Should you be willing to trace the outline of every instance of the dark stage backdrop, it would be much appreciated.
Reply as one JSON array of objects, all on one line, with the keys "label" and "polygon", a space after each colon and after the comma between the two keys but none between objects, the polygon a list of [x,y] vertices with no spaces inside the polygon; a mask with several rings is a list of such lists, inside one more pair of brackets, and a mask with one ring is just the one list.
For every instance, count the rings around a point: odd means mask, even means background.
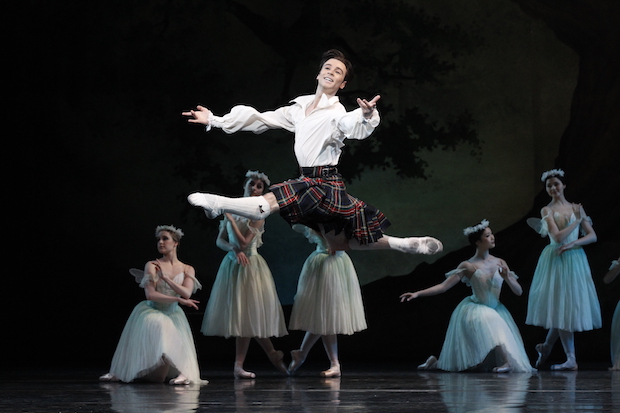
[{"label": "dark stage backdrop", "polygon": [[[519,298],[506,291],[502,298],[522,330],[528,353],[544,336],[544,330],[524,325],[528,288],[538,255],[546,243],[524,223],[548,201],[539,181],[540,172],[559,166],[571,177],[566,197],[583,204],[593,219],[600,241],[586,248],[603,309],[604,329],[577,335],[578,358],[585,362],[609,363],[609,324],[620,293],[620,281],[604,286],[601,280],[611,261],[620,255],[618,208],[619,99],[618,6],[614,0],[564,2],[525,0],[485,2],[450,0],[371,1],[157,1],[57,2],[32,0],[6,7],[11,31],[6,82],[10,123],[5,129],[5,175],[9,184],[7,278],[10,315],[4,318],[13,354],[7,366],[107,368],[121,330],[133,306],[145,297],[127,270],[156,257],[153,229],[160,224],[172,224],[186,231],[178,257],[194,266],[205,288],[197,294],[203,310],[224,252],[214,246],[218,224],[187,204],[186,194],[198,190],[241,196],[242,177],[247,169],[260,169],[275,183],[297,175],[290,134],[279,131],[231,136],[187,124],[179,113],[201,103],[221,115],[237,104],[250,104],[261,110],[277,108],[296,95],[313,93],[320,54],[328,48],[341,48],[355,64],[356,76],[340,95],[346,107],[355,108],[355,98],[381,94],[382,123],[371,139],[346,145],[341,167],[351,193],[382,209],[393,222],[392,235],[431,234],[443,240],[447,251],[435,257],[406,256],[395,252],[351,253],[363,286],[369,329],[341,340],[342,360],[389,361],[416,364],[439,351],[451,311],[469,291],[462,285],[443,295],[401,305],[398,294],[441,282],[444,273],[472,254],[460,230],[487,217],[498,236],[495,254],[504,258],[517,273],[526,293]],[[314,248],[276,216],[268,218],[262,253],[271,267],[287,316],[303,261]],[[199,336],[202,311],[186,311],[194,329],[202,368],[233,358],[234,342]],[[294,332],[276,342],[284,350],[297,348],[302,332]],[[312,357],[323,358],[318,345]]]}]

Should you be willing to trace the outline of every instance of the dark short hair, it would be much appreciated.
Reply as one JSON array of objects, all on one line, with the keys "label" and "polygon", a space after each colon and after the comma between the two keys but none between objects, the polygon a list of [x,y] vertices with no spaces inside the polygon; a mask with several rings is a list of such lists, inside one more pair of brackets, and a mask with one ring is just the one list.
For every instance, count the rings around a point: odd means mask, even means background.
[{"label": "dark short hair", "polygon": [[353,76],[353,67],[350,61],[346,59],[345,55],[340,51],[336,49],[331,49],[323,53],[321,61],[319,67],[319,71],[322,69],[325,62],[331,59],[335,59],[341,61],[345,65],[346,71],[344,79],[345,81],[349,81]]},{"label": "dark short hair", "polygon": [[547,177],[543,183],[543,184],[546,188],[546,183],[549,179],[554,178],[556,178],[562,182],[562,184],[566,185],[566,177],[558,174],[554,175],[552,175]]},{"label": "dark short hair", "polygon": [[469,245],[475,246],[476,242],[479,241],[486,228],[488,228],[489,227],[485,227],[475,232],[471,233],[467,236],[468,238],[468,242],[471,244]]}]

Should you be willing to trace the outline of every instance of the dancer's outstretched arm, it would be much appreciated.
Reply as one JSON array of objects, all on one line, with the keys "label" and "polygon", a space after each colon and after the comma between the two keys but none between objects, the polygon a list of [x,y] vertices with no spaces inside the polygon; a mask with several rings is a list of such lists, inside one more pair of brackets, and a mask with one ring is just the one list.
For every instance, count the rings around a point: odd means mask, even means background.
[{"label": "dancer's outstretched arm", "polygon": [[445,292],[457,284],[463,276],[470,276],[475,271],[475,267],[470,263],[465,261],[456,268],[462,270],[454,273],[448,277],[441,283],[423,290],[405,293],[400,296],[401,302],[408,301],[420,297],[437,295]]}]

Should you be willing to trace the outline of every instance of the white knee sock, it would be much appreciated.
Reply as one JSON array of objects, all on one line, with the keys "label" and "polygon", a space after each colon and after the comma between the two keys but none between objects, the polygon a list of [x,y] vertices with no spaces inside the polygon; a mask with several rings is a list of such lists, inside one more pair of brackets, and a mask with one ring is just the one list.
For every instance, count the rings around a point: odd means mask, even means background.
[{"label": "white knee sock", "polygon": [[262,196],[252,196],[237,198],[230,198],[221,196],[217,196],[217,200],[218,206],[223,212],[227,212],[239,215],[254,220],[259,220],[264,219],[270,215],[270,207],[268,201]]},{"label": "white knee sock", "polygon": [[254,220],[259,220],[264,219],[270,215],[270,206],[268,201],[262,196],[253,196],[236,198],[232,198],[206,193],[193,193],[188,196],[188,201],[193,205],[204,208],[206,213],[209,218],[214,218],[226,212],[236,214]]}]

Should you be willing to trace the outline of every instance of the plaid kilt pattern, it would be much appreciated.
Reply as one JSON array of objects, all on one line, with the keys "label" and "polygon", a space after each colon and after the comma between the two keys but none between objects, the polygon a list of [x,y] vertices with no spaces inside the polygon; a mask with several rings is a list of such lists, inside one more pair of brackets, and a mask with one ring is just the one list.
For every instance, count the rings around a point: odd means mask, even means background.
[{"label": "plaid kilt pattern", "polygon": [[325,232],[334,231],[336,235],[343,231],[347,239],[355,238],[362,244],[375,242],[382,237],[385,229],[391,224],[381,211],[348,194],[341,176],[335,167],[316,167],[314,168],[301,168],[302,175],[296,179],[273,185],[269,189],[276,197],[280,210],[280,215],[290,224],[302,224],[319,231],[319,224],[323,225]]}]

